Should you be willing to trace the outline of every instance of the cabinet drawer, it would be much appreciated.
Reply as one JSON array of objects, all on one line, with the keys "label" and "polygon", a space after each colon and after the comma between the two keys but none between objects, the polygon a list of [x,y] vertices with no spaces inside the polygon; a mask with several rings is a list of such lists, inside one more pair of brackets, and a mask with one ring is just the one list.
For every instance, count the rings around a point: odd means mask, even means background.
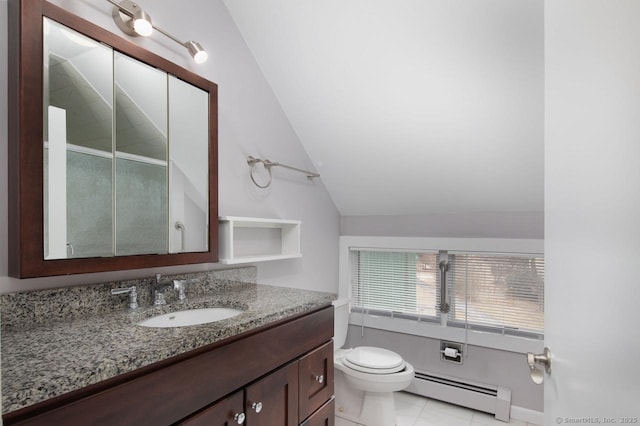
[{"label": "cabinet drawer", "polygon": [[244,406],[243,395],[243,391],[239,391],[219,401],[188,418],[183,421],[177,423],[177,425],[184,426],[224,426],[238,423],[245,415],[243,411]]},{"label": "cabinet drawer", "polygon": [[322,406],[333,396],[334,390],[334,363],[333,342],[331,341],[302,357],[299,361],[299,414],[301,422]]},{"label": "cabinet drawer", "polygon": [[312,415],[304,422],[300,426],[335,426],[335,399],[333,398],[323,406]]}]

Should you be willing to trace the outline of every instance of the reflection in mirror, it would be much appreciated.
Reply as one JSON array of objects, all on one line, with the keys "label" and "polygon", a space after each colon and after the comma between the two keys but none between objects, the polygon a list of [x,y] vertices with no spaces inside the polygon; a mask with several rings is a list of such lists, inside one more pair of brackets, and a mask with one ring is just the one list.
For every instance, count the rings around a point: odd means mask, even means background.
[{"label": "reflection in mirror", "polygon": [[44,86],[45,118],[44,183],[45,259],[57,259],[208,251],[209,219],[209,96],[208,92],[101,44],[45,17],[45,58]]},{"label": "reflection in mirror", "polygon": [[112,132],[113,124],[112,49],[44,17],[43,95],[44,107],[44,172],[43,185],[44,207],[44,259],[62,259],[74,257],[96,257],[113,255],[112,183]]},{"label": "reflection in mirror", "polygon": [[167,74],[130,57],[115,52],[116,139],[116,255],[145,254],[162,254],[168,252],[168,227],[167,140]]},{"label": "reflection in mirror", "polygon": [[209,171],[208,167],[209,113],[209,94],[202,90],[173,76],[169,76],[169,117],[170,195],[170,253],[189,252],[208,251],[208,217]]}]

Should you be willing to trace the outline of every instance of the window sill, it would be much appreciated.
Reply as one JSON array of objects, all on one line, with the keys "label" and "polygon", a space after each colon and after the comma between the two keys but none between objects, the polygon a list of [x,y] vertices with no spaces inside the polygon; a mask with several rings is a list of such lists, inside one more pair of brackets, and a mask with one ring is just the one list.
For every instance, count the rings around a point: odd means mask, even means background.
[{"label": "window sill", "polygon": [[[370,315],[364,315],[360,313],[351,312],[349,324],[360,326],[364,323],[366,327],[436,339],[440,339],[458,342],[465,342],[465,330],[461,328],[449,327],[435,323]],[[468,330],[467,343],[472,345],[524,354],[528,352],[541,353],[545,341],[540,340],[473,330]]]}]

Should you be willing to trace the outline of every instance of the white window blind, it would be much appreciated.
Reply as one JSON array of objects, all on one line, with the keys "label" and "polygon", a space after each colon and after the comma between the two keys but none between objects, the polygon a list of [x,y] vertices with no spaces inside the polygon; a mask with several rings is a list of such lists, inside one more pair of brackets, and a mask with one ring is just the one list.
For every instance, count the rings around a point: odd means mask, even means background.
[{"label": "white window blind", "polygon": [[438,267],[438,252],[423,253],[359,250],[355,252],[358,260],[352,263],[352,291],[351,300],[353,310],[397,317],[412,317],[430,319],[436,319],[438,315],[440,273]]},{"label": "white window blind", "polygon": [[544,261],[542,256],[480,253],[438,252],[414,252],[354,249],[356,259],[351,264],[351,299],[352,311],[403,318],[440,321],[441,272],[438,266],[441,259],[448,261],[447,284],[447,299],[451,307],[447,317],[447,325],[520,336],[541,338],[544,327]]},{"label": "white window blind", "polygon": [[544,326],[544,261],[542,257],[525,256],[464,254],[449,254],[448,288],[451,306],[449,322],[467,323],[470,329],[492,329],[508,334],[525,334],[529,333],[542,335]]}]

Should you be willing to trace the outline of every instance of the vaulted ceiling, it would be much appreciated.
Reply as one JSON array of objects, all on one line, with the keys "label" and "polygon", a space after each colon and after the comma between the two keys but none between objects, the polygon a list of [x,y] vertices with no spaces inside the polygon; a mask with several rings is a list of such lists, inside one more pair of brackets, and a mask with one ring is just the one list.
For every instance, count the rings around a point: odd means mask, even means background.
[{"label": "vaulted ceiling", "polygon": [[227,7],[342,215],[374,215],[509,212],[539,212],[543,210],[543,99],[543,0],[224,0]]}]

